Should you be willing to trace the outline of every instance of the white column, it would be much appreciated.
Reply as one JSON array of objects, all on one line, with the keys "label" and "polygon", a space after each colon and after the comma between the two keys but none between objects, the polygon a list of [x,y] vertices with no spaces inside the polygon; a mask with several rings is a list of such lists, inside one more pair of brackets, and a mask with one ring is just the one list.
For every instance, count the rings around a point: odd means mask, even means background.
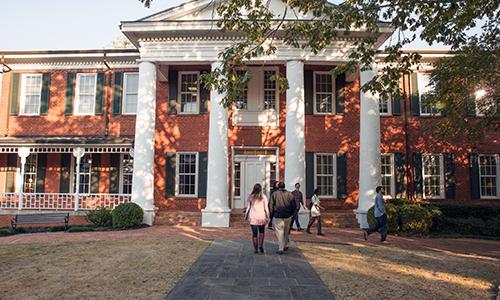
[{"label": "white column", "polygon": [[139,84],[135,134],[134,147],[133,180],[131,201],[138,204],[144,210],[144,216],[143,223],[153,225],[155,212],[154,207],[154,154],[155,132],[156,87],[157,69],[155,62],[145,61],[139,62]]},{"label": "white column", "polygon": [[24,182],[25,166],[28,155],[29,156],[30,152],[30,148],[26,147],[20,147],[22,148],[18,148],[18,155],[20,158],[21,167],[20,170],[20,176],[18,183],[19,199],[19,203],[18,210],[22,210],[24,205],[23,201],[24,195]]},{"label": "white column", "polygon": [[[286,76],[289,84],[289,88],[286,92],[286,137],[285,160],[285,182],[286,188],[290,191],[294,191],[296,182],[300,184],[303,194],[305,194],[306,185],[305,184],[305,106],[304,83],[304,65],[303,61],[293,60],[286,63]],[[302,208],[299,214],[299,220],[302,227],[306,227],[308,220],[308,212]]]},{"label": "white column", "polygon": [[[360,91],[360,146],[359,169],[359,193],[358,208],[354,210],[361,228],[368,228],[367,217],[367,211],[374,203],[374,198],[376,194],[375,189],[381,183],[380,174],[380,125],[379,100],[377,96],[369,92]],[[360,75],[360,85],[362,86],[376,75],[377,70],[375,63],[370,70],[362,71]]]},{"label": "white column", "polygon": [[[228,204],[228,114],[227,109],[222,106],[220,102],[224,96],[213,89],[210,94],[210,98],[211,102],[210,109],[208,157],[207,203],[206,208],[202,210],[202,226],[207,227],[229,227],[230,211]],[[216,62],[212,64],[212,71],[220,66],[221,62]]]}]

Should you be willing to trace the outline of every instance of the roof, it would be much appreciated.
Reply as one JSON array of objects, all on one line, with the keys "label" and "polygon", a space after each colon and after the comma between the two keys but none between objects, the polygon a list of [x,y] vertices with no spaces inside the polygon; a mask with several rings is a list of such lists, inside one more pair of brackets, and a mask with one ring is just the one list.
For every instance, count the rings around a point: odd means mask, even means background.
[{"label": "roof", "polygon": [[70,136],[56,137],[58,136],[51,137],[29,136],[23,137],[6,137],[0,138],[0,146],[21,145],[90,145],[133,145],[133,137],[103,137],[99,136],[93,137],[89,136],[83,137]]}]

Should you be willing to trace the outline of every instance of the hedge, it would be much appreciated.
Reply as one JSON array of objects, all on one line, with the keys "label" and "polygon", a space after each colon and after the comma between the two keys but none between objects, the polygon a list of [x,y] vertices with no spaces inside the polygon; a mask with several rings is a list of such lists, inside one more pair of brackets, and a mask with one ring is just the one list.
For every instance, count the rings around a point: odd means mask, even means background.
[{"label": "hedge", "polygon": [[136,227],[142,224],[143,218],[143,211],[141,207],[135,203],[129,202],[131,203],[124,203],[117,206],[112,212],[112,224],[114,228],[118,228],[123,229],[132,227]]}]

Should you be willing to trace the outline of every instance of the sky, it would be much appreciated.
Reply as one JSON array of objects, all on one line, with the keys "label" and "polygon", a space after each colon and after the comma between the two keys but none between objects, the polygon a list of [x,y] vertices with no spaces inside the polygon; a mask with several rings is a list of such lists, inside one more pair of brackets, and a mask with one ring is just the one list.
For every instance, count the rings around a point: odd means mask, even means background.
[{"label": "sky", "polygon": [[[119,28],[120,21],[130,21],[139,19],[187,1],[188,0],[154,0],[151,8],[146,8],[137,0],[1,0],[2,16],[0,20],[0,50],[53,50],[96,49],[111,48],[112,41],[124,37]],[[431,47],[422,41],[416,41],[407,47],[407,49],[421,49]],[[431,49],[442,49],[445,47],[435,44]]]}]

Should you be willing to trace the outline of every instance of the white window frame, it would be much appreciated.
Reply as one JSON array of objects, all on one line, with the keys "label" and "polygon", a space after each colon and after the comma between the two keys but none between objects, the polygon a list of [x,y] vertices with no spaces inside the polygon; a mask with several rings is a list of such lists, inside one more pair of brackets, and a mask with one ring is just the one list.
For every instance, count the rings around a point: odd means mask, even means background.
[{"label": "white window frame", "polygon": [[[124,194],[124,188],[123,190],[124,184],[124,174],[125,176],[124,167],[124,159],[125,155],[129,155],[133,161],[134,158],[129,154],[127,153],[121,153],[120,156],[120,162],[119,181],[119,194]],[[132,176],[133,178],[133,174],[132,172]],[[132,184],[133,186],[133,182],[132,180]]]},{"label": "white window frame", "polygon": [[[137,109],[137,105],[136,107],[136,111],[134,112],[126,112],[125,110],[127,99],[127,76],[133,75],[137,75],[138,77],[139,73],[137,72],[128,72],[123,74],[123,80],[122,99],[122,114],[125,115],[136,115]],[[137,96],[139,96],[138,95],[138,91],[137,92]],[[138,98],[139,97],[137,97],[137,102],[138,100]]]},{"label": "white window frame", "polygon": [[[28,157],[26,158],[25,169],[23,174],[24,178],[19,177],[22,182],[22,184],[21,188],[23,191],[23,193],[28,193],[30,192],[25,192],[25,187],[26,183],[25,179],[28,174],[34,174],[35,183],[34,184],[34,190],[33,194],[37,192],[37,183],[38,177],[37,179],[38,169],[38,153],[30,153]],[[34,157],[34,163],[35,169],[34,173],[30,172],[27,172],[27,161],[29,157]],[[18,156],[18,169],[20,173],[21,171],[21,160]]]},{"label": "white window frame", "polygon": [[441,116],[441,111],[439,111],[435,113],[431,113],[423,112],[422,109],[423,109],[422,102],[422,89],[421,80],[422,76],[430,76],[430,73],[417,72],[417,79],[419,102],[419,108],[420,116]]},{"label": "white window frame", "polygon": [[275,75],[279,75],[279,68],[277,67],[264,67],[262,71],[262,80],[261,99],[261,103],[260,103],[262,112],[263,111],[279,111],[280,97],[279,87],[277,81],[275,81],[276,86],[275,87],[275,108],[265,108],[265,72],[268,71],[274,71]]},{"label": "white window frame", "polygon": [[[76,164],[76,159],[72,154],[70,162],[71,160],[70,167],[71,165],[70,176],[70,192],[71,194],[76,192],[75,187],[76,189],[76,177],[77,173],[76,170],[77,162]],[[92,186],[92,163],[89,172],[89,193],[83,193],[81,189],[79,189],[79,194],[88,195],[92,194],[91,190]],[[86,155],[90,155],[90,156],[93,162],[92,154],[90,153],[85,153],[85,155],[81,158],[80,159],[80,168],[82,167],[83,161]],[[80,180],[79,184],[82,184]],[[79,174],[82,175],[81,171]]]},{"label": "white window frame", "polygon": [[380,116],[392,116],[392,96],[390,95],[388,95],[387,102],[387,112],[381,112],[380,109],[380,104],[383,98],[382,96],[379,96],[379,112]]},{"label": "white window frame", "polygon": [[[200,104],[200,71],[179,71],[178,76],[178,106],[178,114],[188,114],[186,115],[195,114],[199,114]],[[181,97],[182,93],[181,89],[182,77],[184,75],[193,75],[193,74],[197,75],[197,95],[196,106],[195,111],[189,112],[183,112],[182,110],[182,106]]]},{"label": "white window frame", "polygon": [[[500,156],[497,154],[480,154],[478,157],[478,161],[479,181],[479,185],[480,199],[499,199],[500,197],[500,189],[499,191],[500,185]],[[481,172],[480,161],[480,157],[484,157],[485,156],[493,156],[495,157],[496,165],[496,173],[497,171],[496,179],[496,183],[497,195],[495,196],[484,196],[482,195],[481,182],[481,176],[482,178]]]},{"label": "white window frame", "polygon": [[[176,152],[176,168],[175,189],[175,197],[192,198],[198,198],[198,192],[199,170],[199,153],[197,152]],[[180,173],[179,174],[180,156],[183,155],[192,155],[194,154],[195,156],[195,168],[196,166],[195,175],[195,193],[193,194],[180,194],[180,179],[179,181]]]},{"label": "white window frame", "polygon": [[[313,74],[313,107],[314,114],[319,115],[332,115],[336,113],[336,92],[335,79],[333,75],[330,72],[326,71],[314,71]],[[316,79],[316,75],[320,75],[322,74],[327,74],[331,76],[332,85],[331,100],[332,111],[330,112],[318,112],[316,102],[317,104],[317,100]]]},{"label": "white window frame", "polygon": [[[21,83],[22,89],[21,87],[20,107],[20,111],[19,115],[26,116],[36,116],[40,115],[41,103],[42,92],[43,86],[43,74],[39,73],[28,73],[26,74],[22,74],[21,79]],[[27,83],[26,78],[29,76],[33,76],[40,77],[40,81],[41,81],[39,93],[38,107],[38,111],[35,113],[26,113],[25,111],[26,97],[26,85]]]},{"label": "white window frame", "polygon": [[[478,99],[474,99],[474,103],[475,115],[478,117],[485,117],[486,115],[483,111],[482,112],[478,106],[478,101],[481,101]],[[493,109],[492,107],[493,111],[494,109],[493,114],[496,114],[497,109],[499,109],[498,106],[494,100],[490,98],[490,101],[492,101]]]},{"label": "white window frame", "polygon": [[332,195],[328,195],[324,194],[320,195],[324,198],[328,198],[335,199],[337,198],[337,154],[335,153],[314,153],[314,188],[315,190],[318,186],[317,179],[318,174],[317,173],[317,156],[331,156],[333,165],[332,167],[333,169],[333,175],[332,173],[333,180]]},{"label": "white window frame", "polygon": [[[75,98],[74,115],[83,116],[95,115],[95,102],[97,94],[97,73],[77,73],[76,78]],[[90,113],[80,113],[79,111],[80,89],[80,78],[83,76],[90,76],[93,75],[94,77],[94,89],[92,105],[92,112]]]},{"label": "white window frame", "polygon": [[[445,189],[444,168],[444,159],[442,154],[439,154],[429,153],[427,154],[422,154],[422,163],[421,167],[422,173],[422,185],[423,189],[422,193],[424,199],[445,199]],[[438,156],[439,158],[440,170],[440,195],[436,196],[427,196],[425,193],[425,178],[426,176],[424,172],[425,172],[424,161],[424,156]]]},{"label": "white window frame", "polygon": [[395,188],[396,190],[395,175],[395,157],[394,153],[382,153],[381,156],[381,162],[382,160],[382,156],[389,156],[390,158],[390,168],[391,172],[390,177],[390,183],[391,191],[390,195],[386,195],[386,196],[390,196],[391,198],[395,198],[395,192],[396,194]]}]

